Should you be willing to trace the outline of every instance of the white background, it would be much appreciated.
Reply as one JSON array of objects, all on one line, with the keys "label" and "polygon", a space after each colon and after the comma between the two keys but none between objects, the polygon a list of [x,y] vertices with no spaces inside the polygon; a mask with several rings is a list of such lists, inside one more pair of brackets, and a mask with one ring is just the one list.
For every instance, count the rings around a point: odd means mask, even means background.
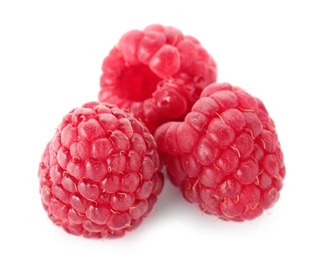
[{"label": "white background", "polygon": [[[326,259],[325,244],[326,159],[325,94],[326,83],[325,16],[326,10],[321,1],[178,1],[174,0],[150,1],[0,1],[0,218],[0,259],[102,259],[190,259],[295,259],[300,256],[304,259]],[[241,223],[225,222],[201,213],[196,207],[183,201],[176,189],[167,183],[154,211],[138,229],[119,239],[111,240],[92,240],[70,235],[51,223],[41,205],[38,189],[37,171],[41,153],[61,119],[70,109],[97,98],[102,61],[123,33],[131,29],[142,29],[152,23],[175,26],[187,34],[195,36],[217,61],[219,68],[219,81],[227,81],[243,88],[263,101],[275,122],[285,157],[287,173],[280,199],[273,208],[254,221]]]}]

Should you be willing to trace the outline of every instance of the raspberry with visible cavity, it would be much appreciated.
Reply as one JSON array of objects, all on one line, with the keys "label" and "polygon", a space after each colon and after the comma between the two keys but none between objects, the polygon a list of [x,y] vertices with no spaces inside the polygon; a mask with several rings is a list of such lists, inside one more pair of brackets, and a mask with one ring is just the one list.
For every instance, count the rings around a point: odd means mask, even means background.
[{"label": "raspberry with visible cavity", "polygon": [[141,222],[152,210],[162,189],[164,182],[161,171],[162,167],[153,136],[149,133],[148,129],[132,116],[113,105],[103,104],[96,102],[89,102],[78,108],[74,109],[64,117],[54,136],[47,145],[41,159],[38,172],[38,176],[40,184],[40,191],[42,203],[51,220],[57,225],[62,226],[68,233],[90,237],[119,237],[138,226]]},{"label": "raspberry with visible cavity", "polygon": [[136,118],[142,120],[152,133],[160,124],[173,120],[182,120],[190,110],[193,104],[198,98],[203,88],[216,81],[217,73],[216,65],[213,59],[201,45],[198,40],[191,36],[186,36],[177,28],[159,25],[152,25],[142,30],[132,30],[124,34],[116,45],[104,60],[102,66],[102,73],[100,81],[101,89],[99,93],[99,101],[112,103],[122,108],[128,109]]},{"label": "raspberry with visible cavity", "polygon": [[225,83],[220,84],[214,83],[203,90],[201,97],[194,105],[191,112],[186,116],[184,122],[168,122],[159,127],[154,135],[170,180],[176,186],[180,188],[185,199],[192,203],[198,204],[201,210],[225,220],[241,221],[254,219],[262,214],[264,210],[270,208],[277,202],[285,174],[285,167],[282,152],[273,121],[270,117],[263,103],[243,90]]}]

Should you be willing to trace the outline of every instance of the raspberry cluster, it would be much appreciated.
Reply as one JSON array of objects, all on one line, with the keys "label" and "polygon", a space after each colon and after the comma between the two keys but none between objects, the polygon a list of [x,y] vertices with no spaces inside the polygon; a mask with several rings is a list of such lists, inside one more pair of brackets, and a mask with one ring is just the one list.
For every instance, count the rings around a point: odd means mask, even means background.
[{"label": "raspberry cluster", "polygon": [[197,205],[203,212],[214,215],[223,220],[242,221],[255,219],[277,202],[285,175],[284,159],[274,124],[261,100],[252,96],[242,89],[226,83],[217,83],[217,67],[214,60],[195,37],[184,35],[178,28],[154,24],[142,30],[132,30],[125,33],[103,61],[100,82],[99,101],[89,102],[72,110],[64,116],[54,135],[45,147],[38,170],[39,188],[42,204],[50,219],[69,233],[91,238],[120,237],[137,227],[153,209],[164,186],[163,169],[172,184],[178,187],[186,200]]}]

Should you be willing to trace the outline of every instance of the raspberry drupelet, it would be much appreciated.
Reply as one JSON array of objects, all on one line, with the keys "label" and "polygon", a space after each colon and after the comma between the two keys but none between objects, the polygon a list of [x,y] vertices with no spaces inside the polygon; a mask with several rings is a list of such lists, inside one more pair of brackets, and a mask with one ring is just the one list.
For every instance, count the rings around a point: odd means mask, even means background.
[{"label": "raspberry drupelet", "polygon": [[279,193],[282,187],[285,174],[285,168],[283,156],[273,120],[270,117],[263,103],[240,88],[224,83],[219,84],[215,83],[204,89],[199,100],[194,105],[192,109],[183,122],[168,122],[159,127],[154,135],[170,180],[176,186],[180,188],[185,199],[192,203],[198,204],[201,210],[225,220],[241,221],[254,219],[262,214],[264,210],[271,208],[279,198]]},{"label": "raspberry drupelet", "polygon": [[102,66],[102,73],[100,81],[101,89],[99,93],[99,101],[112,103],[122,108],[128,109],[132,115],[144,122],[152,134],[160,124],[173,120],[182,120],[189,111],[194,103],[199,97],[201,92],[207,85],[216,81],[217,75],[217,70],[215,61],[201,45],[198,40],[191,36],[185,36],[179,29],[169,26],[155,25],[149,26],[143,30],[131,30],[123,35],[116,46],[112,49],[104,60]]},{"label": "raspberry drupelet", "polygon": [[42,203],[51,220],[57,225],[61,226],[68,232],[72,234],[99,238],[123,236],[126,232],[138,226],[141,222],[152,210],[162,189],[164,182],[161,171],[162,167],[154,138],[143,124],[127,113],[115,106],[96,102],[89,102],[78,108],[74,109],[64,117],[54,136],[47,145],[41,159],[38,174],[40,185],[40,191]]}]

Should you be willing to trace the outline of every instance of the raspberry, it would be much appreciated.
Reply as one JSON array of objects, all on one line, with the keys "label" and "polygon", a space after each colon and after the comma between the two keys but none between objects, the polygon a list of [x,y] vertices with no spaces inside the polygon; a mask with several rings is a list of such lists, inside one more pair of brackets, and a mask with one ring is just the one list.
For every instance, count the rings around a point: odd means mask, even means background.
[{"label": "raspberry", "polygon": [[116,237],[123,236],[126,232],[138,226],[141,222],[152,210],[163,187],[163,176],[161,172],[162,167],[154,138],[140,122],[114,105],[108,105],[90,101],[79,108],[74,109],[64,117],[54,136],[47,145],[41,159],[38,174],[40,185],[40,191],[42,203],[49,217],[55,224],[63,227],[68,233],[90,237]]},{"label": "raspberry", "polygon": [[225,220],[241,221],[254,219],[277,202],[285,174],[285,167],[283,157],[274,124],[262,102],[241,89],[225,83],[219,84],[215,83],[210,85],[202,91],[201,96],[183,122],[168,122],[159,127],[154,135],[170,180],[176,186],[180,188],[185,199],[192,203],[198,204],[201,210]]},{"label": "raspberry", "polygon": [[112,49],[104,60],[102,66],[102,73],[100,81],[101,89],[99,93],[99,101],[112,103],[122,108],[128,109],[132,115],[143,121],[152,134],[158,126],[165,122],[173,120],[182,120],[189,111],[205,86],[216,81],[217,71],[214,60],[194,37],[183,35],[179,29],[173,27],[158,25],[152,25],[142,30],[131,30],[123,35],[116,46]]}]

